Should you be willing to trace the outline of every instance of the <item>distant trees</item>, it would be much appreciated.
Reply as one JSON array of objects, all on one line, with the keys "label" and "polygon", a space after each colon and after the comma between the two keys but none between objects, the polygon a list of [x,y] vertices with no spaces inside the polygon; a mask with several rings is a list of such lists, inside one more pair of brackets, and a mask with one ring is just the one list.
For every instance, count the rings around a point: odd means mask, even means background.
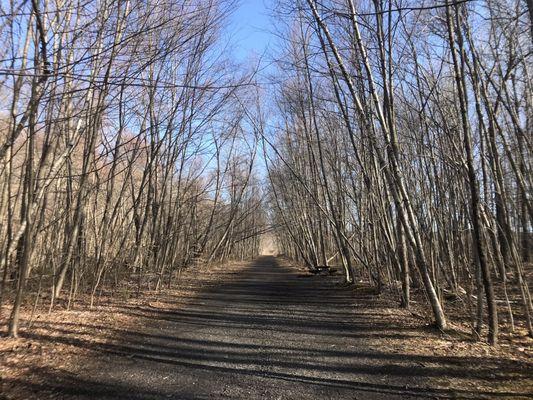
[{"label": "distant trees", "polygon": [[0,137],[0,305],[9,299],[13,303],[8,334],[18,336],[20,308],[30,292],[36,303],[46,294],[51,308],[60,296],[68,300],[69,307],[80,291],[91,293],[92,305],[102,287],[114,289],[135,283],[136,290],[157,290],[171,282],[177,271],[199,257],[214,261],[233,256],[244,258],[257,254],[259,245],[256,235],[263,223],[261,197],[254,173],[256,138],[244,130],[243,100],[236,100],[250,79],[245,74],[237,75],[217,42],[227,14],[231,11],[232,2],[208,0],[147,2],[134,0],[89,2],[32,0],[2,4],[0,31],[1,38]]},{"label": "distant trees", "polygon": [[[402,288],[398,296],[403,306],[409,306],[412,287],[423,287],[438,327],[447,328],[445,294],[464,297],[473,319],[473,331],[481,335],[486,305],[488,317],[488,341],[495,345],[501,318],[511,330],[518,312],[533,336],[531,317],[533,310],[525,269],[530,256],[532,223],[531,182],[532,81],[530,24],[526,2],[506,0],[423,2],[376,0],[355,2],[351,0],[329,1],[300,0],[282,5],[288,30],[278,66],[281,82],[276,93],[277,119],[276,138],[267,154],[272,203],[278,230],[278,246],[288,255],[314,266],[337,262],[342,265],[347,282],[366,277],[378,286],[391,285]],[[511,306],[518,299],[520,310]]]}]

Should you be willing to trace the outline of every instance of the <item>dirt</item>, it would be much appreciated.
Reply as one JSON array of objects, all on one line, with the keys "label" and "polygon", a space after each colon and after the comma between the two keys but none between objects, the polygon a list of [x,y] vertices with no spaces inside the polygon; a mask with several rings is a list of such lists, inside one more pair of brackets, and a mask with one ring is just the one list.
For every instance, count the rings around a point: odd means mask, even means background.
[{"label": "dirt", "polygon": [[348,399],[445,398],[512,399],[533,398],[533,364],[529,359],[531,342],[525,341],[527,348],[512,351],[466,340],[460,333],[436,331],[421,318],[408,311],[398,309],[387,296],[380,296],[363,287],[353,288],[341,285],[339,276],[314,276],[282,259],[263,257],[251,263],[235,263],[186,272],[179,289],[162,295],[156,300],[148,299],[103,305],[94,310],[72,311],[37,315],[31,331],[26,329],[22,339],[0,339],[1,399],[8,399],[315,399]]}]

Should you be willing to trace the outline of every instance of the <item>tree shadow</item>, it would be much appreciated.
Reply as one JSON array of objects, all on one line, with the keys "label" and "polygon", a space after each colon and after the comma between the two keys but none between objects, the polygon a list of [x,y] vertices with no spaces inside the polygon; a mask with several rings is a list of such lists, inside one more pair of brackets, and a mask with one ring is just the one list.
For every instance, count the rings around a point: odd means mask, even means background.
[{"label": "tree shadow", "polygon": [[[364,398],[533,398],[531,394],[518,384],[515,391],[497,387],[512,380],[530,383],[533,370],[530,364],[489,357],[446,357],[405,354],[400,352],[402,340],[435,336],[433,331],[403,326],[381,310],[385,307],[379,300],[363,293],[361,298],[356,298],[360,308],[354,307],[354,292],[349,288],[338,288],[335,276],[300,279],[295,269],[279,264],[274,257],[263,257],[245,267],[238,273],[221,271],[212,276],[199,278],[194,297],[167,296],[163,302],[167,307],[123,306],[122,312],[132,316],[138,325],[121,329],[87,324],[86,334],[80,334],[81,325],[65,322],[27,336],[40,342],[60,343],[89,350],[90,354],[77,371],[52,370],[34,370],[37,381],[10,383],[29,385],[34,392],[50,392],[66,398],[154,399],[171,398],[351,398],[360,394]],[[102,332],[102,340],[95,342],[90,336],[95,329]]]}]

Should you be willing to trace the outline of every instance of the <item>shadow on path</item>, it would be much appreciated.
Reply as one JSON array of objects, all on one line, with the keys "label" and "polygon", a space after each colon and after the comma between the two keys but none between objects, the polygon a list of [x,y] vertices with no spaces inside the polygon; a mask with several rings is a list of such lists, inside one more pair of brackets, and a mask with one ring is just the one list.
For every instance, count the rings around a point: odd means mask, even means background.
[{"label": "shadow on path", "polygon": [[[96,343],[71,335],[75,327],[67,322],[51,328],[57,332],[52,336],[34,335],[34,340],[50,340],[92,349],[93,358],[82,360],[78,370],[69,372],[36,371],[46,384],[26,382],[36,392],[54,392],[61,398],[143,399],[379,399],[414,398],[533,398],[526,393],[521,394],[497,389],[503,381],[531,379],[531,366],[492,358],[442,357],[402,354],[402,341],[436,334],[432,332],[398,325],[385,311],[387,307],[371,296],[361,294],[354,299],[353,290],[338,287],[335,277],[302,277],[301,271],[294,267],[282,265],[273,257],[262,257],[251,263],[217,269],[190,281],[186,295],[165,297],[165,309],[147,307],[124,307],[124,311],[134,317],[139,325],[122,329],[100,328],[112,339],[105,343]],[[476,389],[478,385],[495,388],[491,391]]]}]

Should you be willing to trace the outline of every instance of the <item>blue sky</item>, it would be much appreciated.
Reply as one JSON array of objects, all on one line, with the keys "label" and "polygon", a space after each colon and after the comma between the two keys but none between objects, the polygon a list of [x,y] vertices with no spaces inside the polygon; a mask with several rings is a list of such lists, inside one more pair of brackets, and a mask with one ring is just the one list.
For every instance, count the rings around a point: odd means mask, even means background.
[{"label": "blue sky", "polygon": [[249,56],[258,55],[262,55],[272,39],[270,32],[272,30],[268,7],[268,0],[240,0],[240,4],[232,18],[233,25],[231,30],[234,35],[235,55],[239,61],[245,61]]}]

